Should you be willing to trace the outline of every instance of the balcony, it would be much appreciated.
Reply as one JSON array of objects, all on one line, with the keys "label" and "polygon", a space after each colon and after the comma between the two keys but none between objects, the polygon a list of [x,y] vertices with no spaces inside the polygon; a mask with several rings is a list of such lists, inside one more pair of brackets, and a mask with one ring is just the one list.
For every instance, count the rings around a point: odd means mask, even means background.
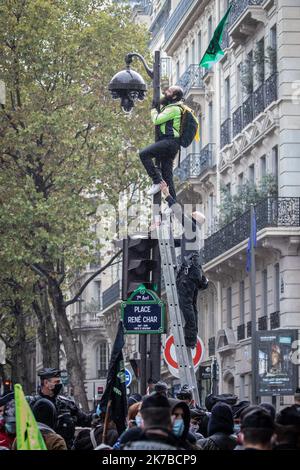
[{"label": "balcony", "polygon": [[176,85],[180,86],[183,90],[184,96],[186,98],[189,92],[193,89],[201,89],[203,92],[204,90],[203,74],[204,74],[202,67],[201,69],[198,64],[191,64],[185,72],[179,79]]},{"label": "balcony", "polygon": [[198,178],[205,172],[209,169],[212,169],[214,166],[214,144],[208,144],[198,153],[190,153],[183,161],[180,166],[174,170],[174,176],[177,176],[181,182],[183,182],[191,179]]},{"label": "balcony", "polygon": [[165,0],[160,10],[160,11],[150,26],[149,30],[152,36],[151,41],[153,42],[160,31],[162,31],[169,18],[170,11],[171,5],[171,1],[169,0]]},{"label": "balcony", "polygon": [[105,309],[120,299],[120,282],[118,279],[118,281],[111,285],[108,289],[103,292],[102,302],[102,306],[103,310]]},{"label": "balcony", "polygon": [[231,3],[232,6],[229,18],[228,25],[228,31],[229,35],[233,40],[235,47],[242,43],[250,36],[254,33],[256,27],[261,21],[263,24],[266,19],[266,13],[261,6],[264,0],[232,0]]},{"label": "balcony", "polygon": [[245,324],[242,324],[237,327],[237,340],[240,341],[245,339]]},{"label": "balcony", "polygon": [[[274,73],[252,93],[247,98],[240,107],[236,109],[232,116],[232,136],[234,137],[241,132],[248,125],[273,102],[277,100],[278,95],[277,90],[277,73]],[[229,136],[231,131],[228,128],[230,125],[228,118],[221,126],[221,148],[231,142]],[[222,131],[223,133],[223,139],[222,136]]]},{"label": "balcony", "polygon": [[215,354],[215,337],[212,337],[208,339],[208,355],[210,356],[214,356]]},{"label": "balcony", "polygon": [[258,330],[263,331],[267,330],[268,328],[267,324],[268,320],[268,318],[265,314],[265,316],[259,317],[258,320]]},{"label": "balcony", "polygon": [[[300,227],[300,198],[296,197],[268,197],[255,206],[256,214],[257,232],[267,227]],[[250,209],[238,218],[231,222],[221,229],[206,239],[204,243],[203,258],[205,263],[207,263],[245,240],[249,237],[250,229]]]},{"label": "balcony", "polygon": [[227,145],[231,143],[231,119],[229,118],[222,123],[220,133],[220,147],[222,148]]},{"label": "balcony", "polygon": [[273,329],[280,328],[280,312],[278,311],[276,311],[270,314],[270,328]]},{"label": "balcony", "polygon": [[80,313],[77,313],[72,320],[73,322],[73,330],[81,330],[95,328],[99,329],[101,325],[101,320],[97,315],[96,313],[84,312]]},{"label": "balcony", "polygon": [[171,16],[168,21],[165,27],[165,41],[168,41],[176,30],[188,11],[189,9],[195,1],[196,0],[181,0]]}]

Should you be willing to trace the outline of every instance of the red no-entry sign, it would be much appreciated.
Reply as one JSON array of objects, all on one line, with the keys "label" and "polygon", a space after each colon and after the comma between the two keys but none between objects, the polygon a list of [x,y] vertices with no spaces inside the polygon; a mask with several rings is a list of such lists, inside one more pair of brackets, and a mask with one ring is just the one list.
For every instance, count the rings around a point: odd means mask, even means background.
[{"label": "red no-entry sign", "polygon": [[[165,342],[164,355],[164,359],[171,373],[176,377],[178,377],[178,364],[176,356],[176,352],[173,335],[169,335]],[[197,343],[196,347],[192,351],[193,362],[195,370],[199,367],[199,365],[203,358],[204,354],[204,346],[203,342],[200,337],[197,337]]]}]

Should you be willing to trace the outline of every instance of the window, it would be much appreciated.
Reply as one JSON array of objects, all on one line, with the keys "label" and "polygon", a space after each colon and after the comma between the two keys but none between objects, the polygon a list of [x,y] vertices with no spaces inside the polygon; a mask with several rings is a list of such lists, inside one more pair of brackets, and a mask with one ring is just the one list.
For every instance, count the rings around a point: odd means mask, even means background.
[{"label": "window", "polygon": [[265,48],[264,39],[261,39],[257,44],[255,52],[256,66],[256,77],[259,85],[265,82]]},{"label": "window", "polygon": [[239,296],[240,314],[240,323],[241,325],[244,324],[245,320],[245,285],[244,281],[240,281],[239,288]]},{"label": "window", "polygon": [[195,46],[195,42],[193,39],[191,46],[191,64],[196,64]]},{"label": "window", "polygon": [[266,269],[262,271],[262,302],[261,309],[262,313],[261,316],[267,316],[268,306],[268,288],[267,273],[267,269]]},{"label": "window", "polygon": [[276,73],[277,69],[277,29],[275,24],[271,29],[270,32],[270,48],[268,52],[268,58],[270,66],[270,74]]},{"label": "window", "polygon": [[238,176],[238,183],[239,189],[241,189],[244,183],[244,174],[242,171]]},{"label": "window", "polygon": [[238,107],[241,106],[243,98],[242,79],[242,65],[240,62],[237,67],[237,75],[236,73],[237,79],[237,105]]},{"label": "window", "polygon": [[212,37],[212,18],[211,15],[208,19],[208,45]]},{"label": "window", "polygon": [[253,69],[253,51],[250,51],[247,55],[246,61],[243,65],[242,71],[243,81],[243,90],[247,97],[249,97],[253,91],[253,76],[254,78]]},{"label": "window", "polygon": [[230,118],[231,105],[230,88],[230,79],[228,76],[225,80],[225,120],[229,118]]},{"label": "window", "polygon": [[187,48],[185,52],[185,69],[187,69],[189,65],[189,49]]},{"label": "window", "polygon": [[278,186],[278,150],[278,146],[276,146],[272,148],[272,172],[275,178],[276,183]]},{"label": "window", "polygon": [[198,53],[199,63],[202,56],[202,38],[201,31],[199,31],[197,36],[198,48]]},{"label": "window", "polygon": [[266,175],[266,157],[265,155],[260,158],[260,166],[261,174],[261,178],[264,178]]},{"label": "window", "polygon": [[209,121],[209,143],[213,143],[214,135],[214,123],[213,108],[213,104],[214,103],[210,102],[208,107],[209,115],[208,117]]},{"label": "window", "polygon": [[232,290],[230,286],[228,289],[227,287],[227,326],[228,328],[232,328]]},{"label": "window", "polygon": [[104,342],[99,343],[96,349],[96,357],[97,373],[97,377],[100,378],[106,378],[108,367],[108,343],[103,341]]},{"label": "window", "polygon": [[213,337],[215,334],[215,307],[214,294],[212,291],[209,298],[209,337]]},{"label": "window", "polygon": [[280,311],[280,270],[279,263],[276,263],[274,267],[274,303],[275,311]]},{"label": "window", "polygon": [[180,64],[178,60],[176,63],[176,81],[177,83],[180,77]]},{"label": "window", "polygon": [[255,182],[255,169],[254,164],[253,164],[249,166],[249,174],[248,178],[250,183],[254,184]]}]

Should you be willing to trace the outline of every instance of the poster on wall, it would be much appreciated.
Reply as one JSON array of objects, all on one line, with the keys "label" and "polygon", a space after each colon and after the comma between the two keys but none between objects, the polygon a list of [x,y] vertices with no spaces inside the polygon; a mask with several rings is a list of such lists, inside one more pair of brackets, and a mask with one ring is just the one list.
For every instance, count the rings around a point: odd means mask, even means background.
[{"label": "poster on wall", "polygon": [[294,395],[298,382],[298,364],[293,361],[294,353],[297,346],[298,333],[297,330],[275,330],[271,331],[258,331],[256,334],[256,354],[257,396],[272,395]]}]

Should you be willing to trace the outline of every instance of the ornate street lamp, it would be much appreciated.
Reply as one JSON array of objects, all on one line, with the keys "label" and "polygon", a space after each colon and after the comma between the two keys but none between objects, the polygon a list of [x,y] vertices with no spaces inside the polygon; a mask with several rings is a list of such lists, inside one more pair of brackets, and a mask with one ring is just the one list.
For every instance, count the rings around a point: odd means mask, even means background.
[{"label": "ornate street lamp", "polygon": [[155,54],[155,61],[153,71],[147,64],[143,56],[138,53],[128,53],[125,57],[126,69],[121,71],[114,75],[108,87],[111,93],[112,99],[121,99],[121,108],[126,113],[130,113],[132,110],[136,101],[143,101],[147,90],[147,86],[144,81],[141,75],[133,70],[132,70],[131,65],[134,57],[137,57],[143,64],[148,75],[153,81],[153,99],[158,105],[160,93],[159,89],[160,81],[160,59],[159,50]]}]

